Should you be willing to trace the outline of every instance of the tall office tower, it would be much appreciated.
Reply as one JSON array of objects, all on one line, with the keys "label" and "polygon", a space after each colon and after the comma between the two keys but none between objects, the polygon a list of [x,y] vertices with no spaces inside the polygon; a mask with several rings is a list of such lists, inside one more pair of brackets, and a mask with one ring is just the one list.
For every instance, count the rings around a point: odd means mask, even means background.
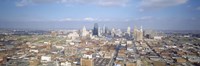
[{"label": "tall office tower", "polygon": [[133,34],[134,33],[133,35],[135,40],[138,41],[143,41],[143,30],[141,26],[140,30],[135,27],[134,30]]},{"label": "tall office tower", "polygon": [[142,25],[139,31],[138,29],[138,35],[137,40],[139,41],[143,41],[143,32]]},{"label": "tall office tower", "polygon": [[80,36],[84,37],[88,35],[89,33],[86,29],[85,25],[82,30],[82,35]]},{"label": "tall office tower", "polygon": [[131,32],[131,28],[129,27],[127,27],[127,32],[130,37]]},{"label": "tall office tower", "polygon": [[118,28],[115,32],[115,35],[119,37],[123,36],[122,35],[122,31],[119,29]]},{"label": "tall office tower", "polygon": [[138,31],[136,26],[135,26],[133,31],[133,35],[136,40],[137,31]]},{"label": "tall office tower", "polygon": [[102,31],[100,27],[98,27],[98,36],[101,36],[102,32]]},{"label": "tall office tower", "polygon": [[106,29],[105,24],[102,29],[102,34],[105,34],[106,31],[104,30]]},{"label": "tall office tower", "polygon": [[105,33],[108,34],[109,32],[109,30],[106,26],[105,28]]},{"label": "tall office tower", "polygon": [[111,36],[114,37],[115,35],[115,31],[114,27],[111,31]]},{"label": "tall office tower", "polygon": [[99,32],[98,28],[98,24],[96,22],[94,25],[93,31],[93,35],[99,36],[98,35],[98,30]]}]

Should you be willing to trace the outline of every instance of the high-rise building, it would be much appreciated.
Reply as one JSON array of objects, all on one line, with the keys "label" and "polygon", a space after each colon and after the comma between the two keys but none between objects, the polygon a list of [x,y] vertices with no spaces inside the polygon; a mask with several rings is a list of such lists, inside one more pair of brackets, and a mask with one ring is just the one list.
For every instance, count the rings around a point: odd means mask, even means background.
[{"label": "high-rise building", "polygon": [[100,27],[98,27],[98,36],[101,36],[102,32],[102,31]]},{"label": "high-rise building", "polygon": [[111,36],[114,37],[115,35],[115,31],[114,27],[111,31]]},{"label": "high-rise building", "polygon": [[143,41],[143,30],[142,25],[139,31],[138,36],[138,38],[137,36],[138,41]]},{"label": "high-rise building", "polygon": [[115,32],[116,36],[121,37],[122,35],[122,31],[119,29],[118,28]]},{"label": "high-rise building", "polygon": [[80,36],[84,37],[88,35],[89,33],[86,28],[85,25],[82,30],[82,35]]},{"label": "high-rise building", "polygon": [[95,23],[94,26],[93,31],[93,35],[94,35],[98,36],[98,32],[99,32],[98,28],[99,28],[97,23]]},{"label": "high-rise building", "polygon": [[109,31],[108,27],[105,27],[105,33],[108,34],[109,32]]},{"label": "high-rise building", "polygon": [[138,27],[134,26],[133,35],[135,39],[137,36],[136,37],[138,29],[136,28]]},{"label": "high-rise building", "polygon": [[129,27],[127,27],[127,32],[130,37],[131,32],[131,28]]},{"label": "high-rise building", "polygon": [[106,29],[105,24],[102,29],[102,33],[105,34],[106,31],[104,30]]},{"label": "high-rise building", "polygon": [[135,34],[133,35],[135,40],[138,41],[143,41],[143,32],[142,25],[139,31],[139,29],[137,29],[137,27],[134,28],[134,32],[133,33]]}]

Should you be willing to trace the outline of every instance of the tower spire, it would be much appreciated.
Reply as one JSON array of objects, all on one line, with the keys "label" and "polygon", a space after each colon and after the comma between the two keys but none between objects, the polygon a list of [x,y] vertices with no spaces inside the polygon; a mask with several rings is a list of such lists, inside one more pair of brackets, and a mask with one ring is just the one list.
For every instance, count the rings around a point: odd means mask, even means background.
[{"label": "tower spire", "polygon": [[143,27],[141,25],[140,30],[141,31],[143,31]]}]

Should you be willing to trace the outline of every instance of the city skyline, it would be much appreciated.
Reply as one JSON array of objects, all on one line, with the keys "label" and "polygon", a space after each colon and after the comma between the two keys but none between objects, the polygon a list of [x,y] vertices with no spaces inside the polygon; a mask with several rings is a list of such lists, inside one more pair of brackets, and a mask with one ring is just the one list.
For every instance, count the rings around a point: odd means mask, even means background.
[{"label": "city skyline", "polygon": [[85,26],[88,28],[92,29],[94,23],[98,23],[101,27],[104,25],[110,28],[119,28],[126,29],[129,25],[132,29],[135,26],[143,26],[145,30],[146,29],[170,30],[199,30],[200,26],[199,27],[200,21],[200,5],[200,1],[196,0],[1,0],[0,3],[0,28],[4,28],[27,29],[58,29],[77,28],[79,29]]}]

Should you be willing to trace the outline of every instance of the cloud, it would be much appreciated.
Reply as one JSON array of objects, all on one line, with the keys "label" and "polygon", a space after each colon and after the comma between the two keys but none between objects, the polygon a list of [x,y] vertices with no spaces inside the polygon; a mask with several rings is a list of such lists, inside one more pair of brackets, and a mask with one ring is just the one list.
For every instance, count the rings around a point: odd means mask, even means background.
[{"label": "cloud", "polygon": [[58,21],[70,22],[70,21],[74,22],[75,21],[89,21],[87,22],[96,21],[100,21],[101,19],[94,18],[88,17],[84,17],[86,18],[69,18],[59,19]]},{"label": "cloud", "polygon": [[16,7],[17,6],[21,7],[32,3],[31,2],[30,0],[21,0],[21,1],[16,3]]},{"label": "cloud", "polygon": [[99,0],[98,5],[105,6],[127,6],[127,5],[129,1],[130,0]]},{"label": "cloud", "polygon": [[86,21],[97,21],[99,19],[88,17],[87,17],[82,20]]},{"label": "cloud", "polygon": [[24,6],[33,4],[37,4],[52,3],[56,3],[70,5],[75,5],[79,4],[80,5],[84,4],[88,4],[102,6],[126,6],[130,0],[19,0],[21,1],[17,2],[16,6]]},{"label": "cloud", "polygon": [[179,5],[186,3],[188,0],[142,0],[142,1],[139,6],[141,9],[158,9],[168,7]]},{"label": "cloud", "polygon": [[200,11],[200,6],[196,8],[196,9]]},{"label": "cloud", "polygon": [[134,22],[132,21],[140,22],[141,21],[146,22],[144,21],[149,22],[150,21],[159,19],[159,18],[151,16],[141,16],[143,17],[133,18],[95,18],[91,17],[77,18],[67,18],[56,20],[60,22],[60,21],[63,22]]},{"label": "cloud", "polygon": [[57,20],[59,21],[74,21],[74,19],[70,18],[66,18],[62,19]]},{"label": "cloud", "polygon": [[118,21],[123,22],[132,21],[134,20],[128,19],[116,19],[112,18],[114,19],[106,18],[96,18],[90,17],[87,17],[83,18],[69,18],[59,19],[55,21],[64,22],[116,22]]},{"label": "cloud", "polygon": [[147,21],[152,20],[153,18],[153,20],[158,18],[151,16],[142,16],[144,17],[140,17],[133,19],[136,21],[145,21],[143,20]]}]

